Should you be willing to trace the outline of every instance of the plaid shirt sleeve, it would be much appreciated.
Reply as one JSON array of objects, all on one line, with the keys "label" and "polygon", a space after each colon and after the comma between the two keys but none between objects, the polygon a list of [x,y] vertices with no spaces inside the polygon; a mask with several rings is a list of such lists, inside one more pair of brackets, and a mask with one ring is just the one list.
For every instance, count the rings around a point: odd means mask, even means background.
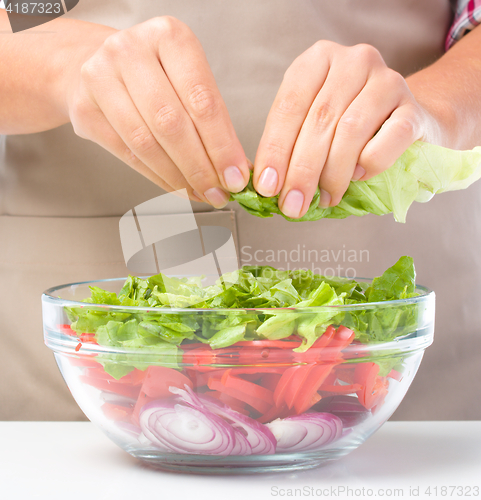
[{"label": "plaid shirt sleeve", "polygon": [[445,47],[447,51],[451,47],[466,34],[480,24],[481,24],[481,0],[458,0],[456,3],[456,8],[453,23],[446,38]]}]

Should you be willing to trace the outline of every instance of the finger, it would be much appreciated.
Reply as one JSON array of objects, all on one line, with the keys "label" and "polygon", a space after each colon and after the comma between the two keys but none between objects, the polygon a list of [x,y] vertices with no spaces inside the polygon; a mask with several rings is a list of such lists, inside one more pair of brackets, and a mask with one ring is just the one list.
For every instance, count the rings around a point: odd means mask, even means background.
[{"label": "finger", "polygon": [[284,185],[279,196],[279,204],[284,214],[294,218],[304,215],[308,209],[319,182],[331,145],[340,118],[365,85],[368,77],[368,67],[355,61],[351,61],[352,75],[347,85],[345,75],[345,70],[348,58],[339,58],[332,64],[325,83],[315,99],[304,122],[297,138]]},{"label": "finger", "polygon": [[[217,208],[222,208],[227,204],[229,197],[228,193],[223,189],[218,177],[192,121],[188,115],[156,58],[150,57],[142,58],[139,54],[140,63],[147,73],[139,79],[139,74],[131,68],[122,67],[122,78],[128,88],[128,92],[146,125],[150,138],[158,143],[184,176],[191,187],[202,196],[204,200]],[[162,164],[153,158],[149,165],[154,171],[158,171]]]},{"label": "finger", "polygon": [[249,180],[249,170],[247,158],[236,134],[226,106],[221,95],[201,44],[189,28],[184,24],[170,18],[162,18],[163,29],[161,36],[161,42],[167,41],[168,45],[161,43],[159,47],[160,59],[165,72],[177,93],[184,107],[192,120],[223,187],[232,192],[239,192],[246,186]]},{"label": "finger", "polygon": [[77,135],[96,143],[151,181],[166,191],[174,191],[172,187],[139,160],[127,146],[102,113],[99,108],[95,113],[91,112],[88,128],[84,127],[82,131],[75,127]]},{"label": "finger", "polygon": [[[283,80],[267,118],[265,128],[256,154],[253,181],[256,190],[262,195],[268,197],[277,195],[283,186],[296,139],[304,121],[315,98],[326,79],[329,69],[329,58],[326,54],[330,46],[322,43],[317,43],[296,59],[286,72]],[[329,128],[331,119],[330,109],[327,103],[322,109],[323,116],[318,116],[325,128]],[[317,60],[317,64],[312,63],[313,59]]]},{"label": "finger", "polygon": [[[207,156],[193,125],[166,76],[153,50],[149,53],[141,39],[137,44],[129,45],[135,38],[114,35],[107,40],[105,49],[108,60],[116,59],[114,66],[119,73],[104,82],[96,82],[95,98],[106,117],[129,147],[146,165],[171,185],[175,183],[171,177],[177,178],[176,184],[181,184],[183,188],[190,187],[189,192],[201,193],[202,201],[207,201],[217,208],[221,208],[227,204],[229,196],[220,186],[217,176]],[[183,157],[189,154],[198,159],[194,166],[194,158],[190,159],[190,168],[183,163]],[[129,58],[119,57],[122,48],[129,53]],[[168,157],[170,162],[165,163]],[[165,167],[170,164],[170,168]]]},{"label": "finger", "polygon": [[361,153],[359,159],[359,164],[367,173],[359,180],[367,180],[375,176],[392,166],[399,157],[416,141],[423,138],[421,114],[416,106],[410,102],[397,108],[383,125],[379,131],[367,144]]},{"label": "finger", "polygon": [[320,205],[325,207],[337,205],[348,187],[351,179],[357,180],[370,172],[371,166],[366,164],[367,170],[361,166],[357,167],[361,152],[376,132],[406,97],[406,88],[402,76],[392,71],[386,71],[380,75],[372,77],[357,97],[352,102],[339,120],[329,153],[320,178],[321,197]]},{"label": "finger", "polygon": [[124,85],[118,79],[107,79],[104,86],[97,86],[93,98],[102,113],[126,146],[141,163],[146,166],[158,177],[162,178],[166,184],[177,190],[186,188],[191,195],[192,188],[182,174],[159,144],[134,105]]},{"label": "finger", "polygon": [[[122,76],[136,105],[157,139],[194,188],[208,199],[222,194],[222,207],[229,201],[227,191],[238,192],[244,188],[249,178],[247,160],[238,140],[200,44],[184,25],[177,34],[178,27],[169,27],[168,21],[166,26],[158,26],[158,52],[139,51],[137,59],[122,60]],[[140,79],[135,67],[140,64],[144,71]],[[211,204],[219,207],[219,200],[215,203],[210,199]]]}]

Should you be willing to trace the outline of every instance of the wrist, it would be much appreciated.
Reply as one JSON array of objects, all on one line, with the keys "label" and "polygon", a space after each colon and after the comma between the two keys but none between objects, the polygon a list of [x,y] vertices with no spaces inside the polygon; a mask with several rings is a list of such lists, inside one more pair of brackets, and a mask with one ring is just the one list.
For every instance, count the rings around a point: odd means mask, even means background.
[{"label": "wrist", "polygon": [[445,89],[442,89],[440,84],[433,85],[432,79],[424,75],[422,71],[407,78],[406,81],[413,95],[417,102],[427,114],[427,125],[425,128],[425,141],[453,149],[458,149],[463,146],[458,133],[460,128],[458,125],[458,115],[452,101],[446,97]]},{"label": "wrist", "polygon": [[70,103],[79,83],[82,67],[85,62],[89,60],[102,45],[109,36],[118,31],[113,28],[102,25],[75,21],[77,26],[68,28],[74,32],[70,35],[66,30],[59,34],[62,41],[62,49],[57,52],[55,59],[55,69],[52,73],[52,80],[51,84],[52,94],[52,98],[57,111],[64,119],[66,122],[70,121]]}]

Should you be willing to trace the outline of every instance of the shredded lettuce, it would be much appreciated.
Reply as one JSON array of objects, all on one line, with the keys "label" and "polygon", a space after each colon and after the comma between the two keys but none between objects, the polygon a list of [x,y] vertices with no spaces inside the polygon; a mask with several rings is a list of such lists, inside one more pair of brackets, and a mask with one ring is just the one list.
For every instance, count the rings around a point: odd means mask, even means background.
[{"label": "shredded lettuce", "polygon": [[[118,295],[91,286],[91,297],[83,301],[89,305],[67,308],[67,313],[72,323],[71,328],[78,334],[95,333],[99,345],[123,348],[127,350],[146,349],[171,354],[185,341],[203,342],[215,349],[229,346],[242,340],[265,339],[282,339],[294,334],[304,341],[298,350],[305,351],[322,335],[330,324],[342,324],[354,330],[358,339],[365,343],[387,341],[415,330],[417,315],[416,304],[409,304],[367,309],[361,308],[342,313],[337,307],[313,308],[389,301],[415,296],[415,272],[412,257],[401,257],[398,262],[369,284],[343,278],[321,276],[308,271],[283,271],[267,266],[246,266],[236,272],[222,276],[214,286],[202,288],[199,280],[167,277],[161,274],[144,280],[130,275]],[[149,307],[149,312],[131,310],[111,310],[100,305]],[[199,311],[187,312],[192,302]],[[165,286],[167,280],[170,287],[167,295]],[[186,310],[178,312],[179,303]],[[260,307],[265,311],[251,311]],[[212,295],[213,287],[217,293]]]},{"label": "shredded lettuce", "polygon": [[456,190],[465,189],[481,177],[481,147],[477,147],[470,151],[457,151],[418,141],[411,146],[389,169],[367,181],[351,182],[340,203],[336,207],[323,208],[319,207],[320,192],[318,187],[306,215],[298,219],[292,219],[284,215],[278,207],[278,196],[266,198],[257,193],[253,188],[252,177],[247,187],[242,191],[231,195],[231,199],[236,201],[251,214],[263,218],[278,214],[291,221],[312,221],[324,218],[342,219],[351,215],[360,216],[370,213],[381,215],[392,213],[396,221],[405,223],[407,211],[414,201],[427,202],[436,194]]},{"label": "shredded lettuce", "polygon": [[[405,256],[369,284],[351,279],[321,276],[306,270],[284,271],[268,266],[245,266],[236,272],[223,275],[215,285],[203,288],[200,279],[174,278],[161,274],[144,279],[130,275],[118,295],[92,286],[90,298],[83,300],[87,305],[65,308],[73,329],[78,335],[86,332],[95,333],[96,340],[101,346],[114,347],[126,352],[99,354],[96,359],[103,365],[106,372],[118,379],[135,368],[144,369],[151,363],[176,368],[182,355],[182,344],[201,341],[214,349],[224,348],[243,340],[275,340],[297,335],[303,342],[295,351],[304,352],[324,333],[329,325],[344,325],[355,332],[357,340],[367,344],[387,341],[416,332],[419,309],[415,303],[389,305],[389,301],[416,296],[414,263],[412,258]],[[367,304],[374,302],[385,303],[375,308],[357,308],[340,310],[336,305]],[[385,369],[399,361],[393,354],[385,359]],[[122,310],[122,306],[149,308],[149,312],[142,310]],[[108,309],[105,305],[121,306],[119,310]],[[177,311],[180,303],[185,310]],[[260,307],[264,311],[252,311]],[[189,313],[190,306],[196,309]]]}]

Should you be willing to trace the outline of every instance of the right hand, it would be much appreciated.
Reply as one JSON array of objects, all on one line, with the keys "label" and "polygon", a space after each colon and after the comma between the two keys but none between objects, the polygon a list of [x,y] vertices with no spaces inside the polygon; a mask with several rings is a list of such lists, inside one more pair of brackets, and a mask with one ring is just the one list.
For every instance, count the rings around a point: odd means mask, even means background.
[{"label": "right hand", "polygon": [[76,134],[97,143],[162,188],[169,191],[186,188],[190,198],[206,202],[217,208],[225,206],[229,198],[228,192],[239,192],[247,185],[249,178],[249,166],[243,149],[238,139],[200,43],[186,25],[171,17],[155,18],[126,30],[113,32],[81,66],[75,77],[73,89],[67,99],[68,113]]}]

